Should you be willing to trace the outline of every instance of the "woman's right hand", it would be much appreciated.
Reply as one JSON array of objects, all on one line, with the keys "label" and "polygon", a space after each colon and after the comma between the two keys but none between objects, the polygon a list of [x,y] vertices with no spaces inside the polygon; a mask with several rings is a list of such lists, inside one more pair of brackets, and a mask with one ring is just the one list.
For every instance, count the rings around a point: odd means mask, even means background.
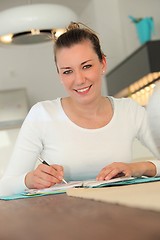
[{"label": "woman's right hand", "polygon": [[56,184],[62,182],[63,176],[64,174],[63,167],[59,165],[54,164],[49,166],[44,164],[40,164],[36,169],[26,174],[25,180],[25,184],[27,188],[32,189],[30,188],[40,189],[47,188]]}]

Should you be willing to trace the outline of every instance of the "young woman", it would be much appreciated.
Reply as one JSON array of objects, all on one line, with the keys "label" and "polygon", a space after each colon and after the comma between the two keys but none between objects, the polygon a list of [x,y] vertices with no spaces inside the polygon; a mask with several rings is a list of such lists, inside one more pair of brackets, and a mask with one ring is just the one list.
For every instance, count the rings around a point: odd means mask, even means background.
[{"label": "young woman", "polygon": [[[32,107],[21,128],[13,154],[6,172],[1,180],[0,187],[0,195],[8,195],[20,192],[27,188],[35,188],[39,189],[51,186],[62,181],[63,177],[67,180],[83,180],[87,179],[108,180],[120,174],[127,176],[139,176],[143,175],[150,176],[160,175],[160,160],[132,163],[132,145],[134,138],[137,138],[151,150],[158,160],[159,154],[153,142],[148,125],[146,113],[145,109],[130,99],[117,99],[110,96],[106,97],[101,94],[102,77],[106,70],[106,58],[101,49],[98,37],[93,31],[76,23],[71,23],[66,32],[57,39],[54,46],[55,62],[60,80],[69,96],[64,98],[59,98],[55,100],[39,102]],[[43,164],[39,164],[35,169],[35,166],[38,156],[45,160],[50,166]]]}]

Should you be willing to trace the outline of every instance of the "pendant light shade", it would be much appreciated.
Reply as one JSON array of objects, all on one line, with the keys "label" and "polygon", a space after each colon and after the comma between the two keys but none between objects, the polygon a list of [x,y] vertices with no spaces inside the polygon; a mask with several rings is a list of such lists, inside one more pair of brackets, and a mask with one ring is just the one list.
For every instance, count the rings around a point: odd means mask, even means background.
[{"label": "pendant light shade", "polygon": [[76,21],[76,16],[74,12],[70,9],[64,6],[55,4],[33,4],[11,8],[0,12],[0,42],[4,44],[29,44],[36,43],[45,42],[50,40],[49,36],[54,33],[54,34],[60,30],[64,29],[71,21]]}]

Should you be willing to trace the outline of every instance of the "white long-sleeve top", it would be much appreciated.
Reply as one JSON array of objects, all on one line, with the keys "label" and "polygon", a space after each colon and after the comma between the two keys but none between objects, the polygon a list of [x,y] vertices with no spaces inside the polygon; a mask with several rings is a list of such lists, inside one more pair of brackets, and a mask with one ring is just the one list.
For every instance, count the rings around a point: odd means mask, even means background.
[{"label": "white long-sleeve top", "polygon": [[[24,180],[26,173],[34,169],[37,159],[39,155],[50,164],[58,164],[64,166],[64,178],[67,180],[82,180],[95,178],[101,169],[112,162],[124,162],[129,163],[132,159],[132,145],[134,138],[137,138],[155,155],[156,159],[160,159],[160,157],[152,138],[148,124],[146,110],[130,99],[118,99],[111,97],[109,97],[113,105],[114,111],[112,119],[106,126],[96,129],[86,129],[78,126],[69,119],[63,110],[60,98],[52,101],[45,101],[37,103],[32,107],[23,124],[16,142],[15,148],[6,171],[0,182],[0,196],[11,195],[22,191],[26,188]],[[158,177],[160,174],[160,161],[158,160],[151,161],[156,165]]]}]

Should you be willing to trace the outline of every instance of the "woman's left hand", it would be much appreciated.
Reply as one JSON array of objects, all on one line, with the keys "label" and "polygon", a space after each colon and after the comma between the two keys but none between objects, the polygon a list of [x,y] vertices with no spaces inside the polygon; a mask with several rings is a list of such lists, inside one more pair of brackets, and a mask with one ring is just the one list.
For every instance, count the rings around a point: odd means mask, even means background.
[{"label": "woman's left hand", "polygon": [[139,177],[143,175],[150,176],[155,176],[156,172],[156,168],[154,164],[151,162],[147,161],[145,162],[137,162],[131,163],[115,162],[108,165],[102,169],[96,178],[96,180],[109,180],[116,177],[122,176],[131,177],[129,176]]},{"label": "woman's left hand", "polygon": [[107,180],[120,176],[124,176],[128,177],[132,176],[132,169],[130,164],[121,162],[115,162],[111,164],[110,164],[102,169],[98,175],[96,179],[97,180]]}]

